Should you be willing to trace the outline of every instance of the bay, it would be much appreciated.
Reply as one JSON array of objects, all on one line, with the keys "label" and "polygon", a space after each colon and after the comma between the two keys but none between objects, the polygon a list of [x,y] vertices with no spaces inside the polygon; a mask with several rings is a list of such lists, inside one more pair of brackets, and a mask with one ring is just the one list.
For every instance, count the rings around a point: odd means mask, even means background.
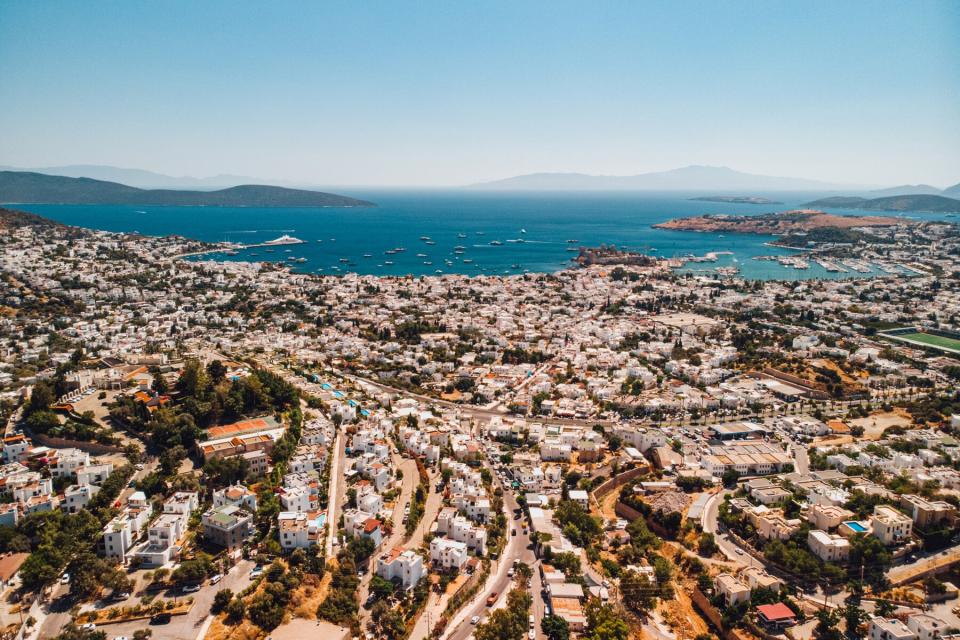
[{"label": "bay", "polygon": [[[822,195],[809,193],[750,193],[783,202],[780,206],[690,201],[690,197],[716,194],[595,192],[561,193],[484,192],[464,190],[338,190],[343,194],[377,202],[374,208],[255,208],[94,205],[10,205],[71,225],[116,232],[136,232],[147,235],[178,235],[197,240],[258,244],[286,234],[304,240],[305,244],[240,250],[237,255],[209,254],[197,259],[265,261],[285,262],[294,271],[331,275],[350,272],[378,275],[430,275],[438,272],[474,275],[556,271],[571,266],[576,247],[606,244],[668,258],[719,253],[715,262],[688,264],[684,269],[709,273],[722,266],[736,266],[743,277],[754,279],[791,279],[861,277],[880,274],[831,273],[814,263],[805,271],[783,266],[777,262],[753,260],[754,256],[791,254],[797,251],[766,245],[775,237],[746,234],[700,233],[655,229],[651,225],[673,218],[710,214],[754,215],[791,209]],[[918,218],[938,218],[932,215],[909,214]],[[852,215],[852,211],[830,210],[834,213]]]}]

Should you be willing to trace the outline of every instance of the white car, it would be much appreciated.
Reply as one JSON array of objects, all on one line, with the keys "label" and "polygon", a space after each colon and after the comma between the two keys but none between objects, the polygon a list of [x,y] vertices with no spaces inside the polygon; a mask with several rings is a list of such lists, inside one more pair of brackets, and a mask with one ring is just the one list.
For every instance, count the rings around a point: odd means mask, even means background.
[{"label": "white car", "polygon": [[91,631],[96,630],[96,625],[93,623],[87,623],[81,626],[81,630],[86,630]]},{"label": "white car", "polygon": [[476,615],[474,615],[470,620],[470,624],[472,625],[476,625],[479,623],[480,617]]},{"label": "white car", "polygon": [[535,629],[530,628],[528,632],[528,636],[529,640],[535,640],[536,636],[536,632]]},{"label": "white car", "polygon": [[61,584],[68,584],[70,581],[70,574],[68,573],[64,573],[60,580]]}]

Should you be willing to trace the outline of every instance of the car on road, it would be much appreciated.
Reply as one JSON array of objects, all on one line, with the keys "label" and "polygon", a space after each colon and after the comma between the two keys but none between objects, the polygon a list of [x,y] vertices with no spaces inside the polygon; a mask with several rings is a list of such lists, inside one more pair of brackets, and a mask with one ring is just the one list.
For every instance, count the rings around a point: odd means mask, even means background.
[{"label": "car on road", "polygon": [[474,615],[470,620],[470,624],[473,625],[477,625],[479,622],[480,618],[478,615]]},{"label": "car on road", "polygon": [[536,636],[536,632],[534,628],[530,628],[528,632],[528,639],[531,640],[535,640]]},{"label": "car on road", "polygon": [[486,601],[486,606],[488,607],[493,606],[497,600],[497,598],[499,594],[496,591],[492,593],[489,596]]},{"label": "car on road", "polygon": [[68,584],[70,581],[70,575],[69,573],[65,573],[61,576],[60,583],[63,584]]},{"label": "car on road", "polygon": [[224,575],[222,574],[216,574],[210,579],[210,583],[213,585],[217,584],[219,582],[223,579]]}]

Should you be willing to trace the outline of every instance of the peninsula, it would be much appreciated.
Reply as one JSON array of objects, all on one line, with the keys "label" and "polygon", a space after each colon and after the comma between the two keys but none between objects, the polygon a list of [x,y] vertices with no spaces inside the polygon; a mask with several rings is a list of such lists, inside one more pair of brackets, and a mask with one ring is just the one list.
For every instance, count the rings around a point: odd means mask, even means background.
[{"label": "peninsula", "polygon": [[939,195],[923,194],[898,195],[876,198],[868,198],[845,196],[828,197],[810,202],[805,206],[878,211],[915,212],[950,213],[960,213],[960,200]]},{"label": "peninsula", "polygon": [[731,232],[776,235],[783,235],[807,232],[821,228],[850,229],[860,227],[890,227],[905,223],[904,221],[893,217],[870,216],[847,216],[831,214],[812,209],[805,209],[751,216],[713,215],[674,219],[653,225],[654,228],[705,232]]},{"label": "peninsula", "polygon": [[776,201],[762,197],[746,196],[705,196],[701,197],[688,198],[691,201],[698,201],[743,204],[755,204],[759,205],[764,204],[783,204],[782,202]]},{"label": "peninsula", "polygon": [[180,206],[262,207],[373,207],[374,203],[335,194],[265,185],[242,185],[214,191],[199,191],[156,189],[141,189],[118,183],[84,178],[74,178],[29,172],[0,171],[0,203],[43,204],[90,204]]}]

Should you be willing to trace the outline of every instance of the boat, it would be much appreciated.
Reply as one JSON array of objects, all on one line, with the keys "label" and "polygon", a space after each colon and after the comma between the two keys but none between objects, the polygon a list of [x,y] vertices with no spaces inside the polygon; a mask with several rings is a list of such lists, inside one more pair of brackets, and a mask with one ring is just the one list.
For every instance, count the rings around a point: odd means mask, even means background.
[{"label": "boat", "polygon": [[435,245],[436,243],[435,241],[431,240],[427,241],[425,241],[425,244],[430,245]]},{"label": "boat", "polygon": [[384,251],[384,254],[387,255],[393,255],[397,252],[395,250],[391,249],[392,250],[388,250]]},{"label": "boat", "polygon": [[238,251],[232,250],[227,250],[229,251],[224,251],[225,255],[232,256],[238,255]]},{"label": "boat", "polygon": [[300,244],[306,242],[302,240],[285,234],[273,240],[266,241],[262,244],[269,246],[283,245],[294,244]]},{"label": "boat", "polygon": [[503,244],[502,242],[498,240],[495,240],[488,243],[492,246],[502,246]]},{"label": "boat", "polygon": [[432,261],[424,261],[423,264],[429,266],[433,264]]},{"label": "boat", "polygon": [[570,244],[574,244],[579,242],[579,240],[575,239],[568,239],[567,238],[566,243]]},{"label": "boat", "polygon": [[569,247],[565,250],[568,252],[576,252],[579,250],[575,247]]},{"label": "boat", "polygon": [[339,261],[341,263],[348,263],[349,261],[349,259],[347,258],[340,258]]},{"label": "boat", "polygon": [[265,250],[268,253],[272,253],[273,251],[273,249],[269,249],[269,248]]},{"label": "boat", "polygon": [[398,247],[394,249],[395,254],[396,253],[400,253],[405,251],[407,250],[403,247]]},{"label": "boat", "polygon": [[290,249],[285,249],[284,252],[286,253],[290,253],[293,251]]},{"label": "boat", "polygon": [[422,241],[427,241],[431,239],[429,236],[421,236],[420,239]]},{"label": "boat", "polygon": [[442,274],[444,272],[440,269],[438,269],[434,271],[436,272],[434,273],[438,274]]},{"label": "boat", "polygon": [[519,269],[520,267],[520,265],[518,264],[512,264],[511,267],[511,269]]},{"label": "boat", "polygon": [[307,262],[307,258],[301,257],[297,258],[294,261],[298,263],[303,263]]},{"label": "boat", "polygon": [[526,234],[527,232],[525,228],[521,228],[520,231],[521,234]]},{"label": "boat", "polygon": [[465,238],[468,236],[464,233],[458,233],[457,237],[461,239]]},{"label": "boat", "polygon": [[485,232],[483,231],[476,231],[476,234],[479,235],[485,235]]},{"label": "boat", "polygon": [[318,239],[317,241],[318,243],[322,243],[323,241],[322,239]]},{"label": "boat", "polygon": [[372,254],[366,253],[362,255],[364,256],[362,257],[367,258],[372,258]]},{"label": "boat", "polygon": [[463,262],[465,264],[469,264],[473,263],[473,260],[468,258],[466,259],[464,259]]},{"label": "boat", "polygon": [[384,265],[390,266],[394,264],[394,262],[392,261],[384,261]]},{"label": "boat", "polygon": [[422,258],[427,257],[427,254],[419,253],[415,255],[417,256],[415,257]]}]

